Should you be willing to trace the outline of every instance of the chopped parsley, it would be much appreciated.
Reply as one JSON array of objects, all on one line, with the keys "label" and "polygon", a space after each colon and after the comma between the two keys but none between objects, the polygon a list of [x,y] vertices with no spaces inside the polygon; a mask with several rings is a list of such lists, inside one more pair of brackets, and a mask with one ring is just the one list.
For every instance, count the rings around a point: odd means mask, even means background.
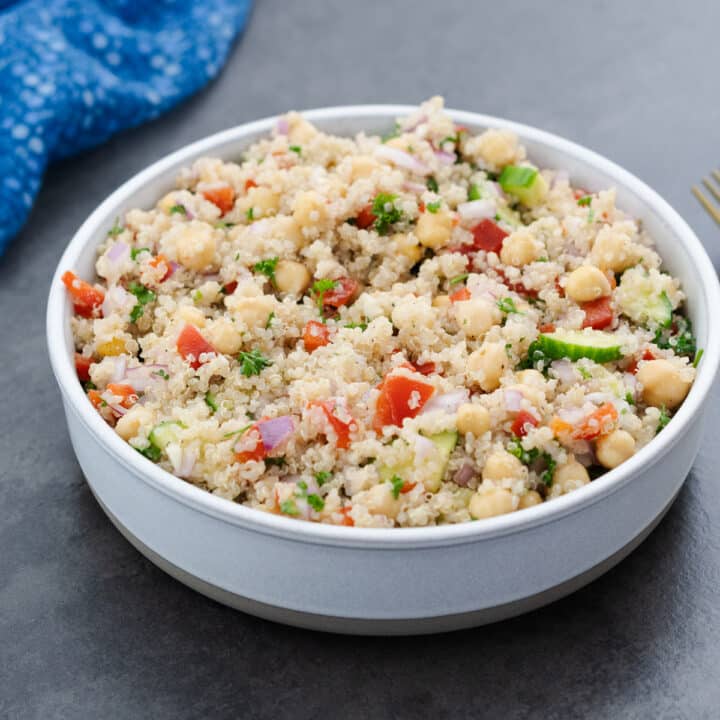
[{"label": "chopped parsley", "polygon": [[289,148],[290,151],[295,153],[299,156],[301,156],[302,152],[301,146],[295,145],[290,145]]},{"label": "chopped parsley", "polygon": [[471,183],[471,184],[468,190],[468,201],[473,201],[481,199],[481,193],[479,187],[476,183]]},{"label": "chopped parsley", "polygon": [[351,322],[345,324],[344,327],[350,329],[360,328],[364,332],[367,328],[367,323],[362,323],[364,322],[358,323]]},{"label": "chopped parsley", "polygon": [[161,369],[159,370],[152,373],[152,374],[161,378],[167,381],[170,377],[168,373],[165,370]]},{"label": "chopped parsley", "polygon": [[529,346],[527,356],[517,367],[518,370],[525,369],[538,369],[545,374],[552,360],[547,357],[540,347],[537,341],[535,341]]},{"label": "chopped parsley", "polygon": [[254,375],[259,375],[262,370],[272,365],[271,361],[263,356],[260,351],[255,350],[248,352],[241,351],[238,356],[238,360],[242,363],[241,372],[246,377],[250,377]]},{"label": "chopped parsley", "polygon": [[255,271],[264,275],[268,278],[273,286],[276,286],[275,272],[279,259],[277,256],[272,258],[266,259],[260,261],[253,266]]},{"label": "chopped parsley", "polygon": [[464,281],[469,277],[469,273],[464,273],[454,277],[449,280],[449,286],[453,286]]},{"label": "chopped parsley", "polygon": [[200,290],[196,290],[192,295],[192,300],[196,303],[200,302],[203,298],[202,292]]},{"label": "chopped parsley", "polygon": [[595,209],[591,208],[588,214],[587,222],[590,224],[594,222],[595,214],[594,210]]},{"label": "chopped parsley", "polygon": [[95,390],[98,388],[97,387],[92,381],[88,380],[89,381],[85,381],[81,382],[81,385],[86,393],[91,390]]},{"label": "chopped parsley", "polygon": [[704,353],[704,349],[699,349],[696,353],[693,362],[693,368],[697,368]]},{"label": "chopped parsley", "polygon": [[320,487],[327,482],[331,478],[332,474],[328,471],[319,471],[314,474],[315,479]]},{"label": "chopped parsley", "polygon": [[264,461],[266,465],[271,466],[276,466],[281,467],[286,464],[286,458],[283,456],[276,457],[267,457]]},{"label": "chopped parsley", "polygon": [[432,176],[427,178],[426,184],[427,188],[431,191],[437,193],[439,192],[439,187],[436,179]]},{"label": "chopped parsley", "polygon": [[338,281],[324,278],[314,282],[311,288],[311,292],[314,297],[321,315],[323,314],[324,297],[325,293],[333,289],[338,285]]},{"label": "chopped parsley", "polygon": [[161,458],[162,452],[160,448],[154,444],[150,443],[149,445],[143,448],[134,448],[139,452],[145,457],[154,462],[158,462]]},{"label": "chopped parsley", "polygon": [[625,401],[630,405],[634,405],[636,404],[632,393],[628,391],[625,396]]},{"label": "chopped parsley", "polygon": [[176,204],[169,209],[169,215],[178,214],[187,215],[187,211],[184,205],[180,204]]},{"label": "chopped parsley", "polygon": [[247,220],[252,221],[254,220],[254,207],[249,207],[245,214],[247,219]]},{"label": "chopped parsley", "polygon": [[392,493],[394,498],[398,499],[402,488],[404,484],[403,479],[396,475],[392,475],[394,476],[389,480],[392,486]]},{"label": "chopped parsley", "polygon": [[675,315],[670,325],[670,333],[667,328],[661,328],[657,329],[653,341],[659,349],[671,349],[678,355],[694,358],[697,351],[695,338],[692,331],[692,326],[690,320],[681,315]]},{"label": "chopped parsley", "polygon": [[119,217],[116,217],[113,227],[107,232],[108,236],[115,237],[119,235],[119,234],[123,232],[124,228],[123,226],[119,224]]},{"label": "chopped parsley", "polygon": [[245,426],[238,430],[229,432],[223,435],[224,438],[228,438],[232,437],[236,435],[241,435],[243,434],[252,427],[252,423]]},{"label": "chopped parsley", "polygon": [[538,471],[541,481],[548,487],[552,486],[553,474],[557,464],[550,454],[546,452],[542,452],[537,448],[533,448],[529,451],[524,449],[519,438],[515,438],[507,444],[507,451],[519,459],[524,465],[528,466],[538,461],[542,461],[544,470]]},{"label": "chopped parsley", "polygon": [[280,511],[284,514],[295,516],[299,515],[299,511],[296,504],[294,500],[290,499],[290,500],[283,501],[280,505]]},{"label": "chopped parsley", "polygon": [[265,329],[269,329],[275,316],[275,312],[271,312],[268,316],[265,326]]},{"label": "chopped parsley", "polygon": [[130,256],[132,261],[136,261],[139,254],[143,252],[150,252],[150,249],[146,247],[141,247],[143,248],[131,248],[130,252]]},{"label": "chopped parsley", "polygon": [[323,499],[319,495],[315,494],[309,494],[306,499],[308,503],[314,510],[319,512],[324,509],[325,503]]},{"label": "chopped parsley", "polygon": [[442,202],[438,200],[438,201],[426,204],[426,208],[429,212],[434,214],[437,213],[440,208],[442,204]]},{"label": "chopped parsley", "polygon": [[132,322],[136,322],[143,314],[145,305],[156,300],[156,294],[151,290],[141,284],[136,282],[132,282],[129,287],[129,291],[137,298],[137,302],[131,311],[130,318]]},{"label": "chopped parsley", "polygon": [[390,226],[402,219],[402,213],[394,204],[397,199],[397,195],[386,193],[379,193],[374,199],[372,206],[372,214],[376,217],[373,227],[380,235],[386,234]]},{"label": "chopped parsley", "polygon": [[577,365],[576,364],[576,368],[582,377],[587,380],[592,378],[592,374],[587,368]]},{"label": "chopped parsley", "polygon": [[662,325],[662,327],[667,328],[672,325],[672,314],[673,308],[672,303],[667,294],[665,290],[663,290],[660,295],[660,299],[667,311],[667,319]]},{"label": "chopped parsley", "polygon": [[211,391],[207,391],[204,397],[204,400],[206,404],[211,410],[213,413],[217,412],[219,408],[215,395]]},{"label": "chopped parsley", "polygon": [[590,195],[585,195],[577,200],[577,205],[580,206],[588,206],[590,205],[592,200],[592,196]]},{"label": "chopped parsley", "polygon": [[517,308],[513,299],[508,297],[500,299],[497,303],[498,308],[504,313],[509,314],[522,314]]},{"label": "chopped parsley", "polygon": [[214,227],[217,228],[221,229],[225,229],[236,226],[235,225],[235,223],[231,222],[223,221],[218,221],[214,223]]},{"label": "chopped parsley", "polygon": [[656,432],[656,434],[663,430],[667,425],[670,421],[671,417],[664,405],[660,409],[660,416]]}]

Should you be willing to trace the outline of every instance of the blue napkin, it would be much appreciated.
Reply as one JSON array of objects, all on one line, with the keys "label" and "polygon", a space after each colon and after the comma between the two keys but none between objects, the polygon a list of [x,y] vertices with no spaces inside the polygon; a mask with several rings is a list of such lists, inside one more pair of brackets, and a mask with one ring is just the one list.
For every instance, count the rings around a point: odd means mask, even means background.
[{"label": "blue napkin", "polygon": [[253,0],[29,0],[8,3],[0,0],[0,254],[24,223],[40,185],[47,164],[104,142],[114,133],[154,118],[206,84],[220,70],[234,38],[244,25]]}]

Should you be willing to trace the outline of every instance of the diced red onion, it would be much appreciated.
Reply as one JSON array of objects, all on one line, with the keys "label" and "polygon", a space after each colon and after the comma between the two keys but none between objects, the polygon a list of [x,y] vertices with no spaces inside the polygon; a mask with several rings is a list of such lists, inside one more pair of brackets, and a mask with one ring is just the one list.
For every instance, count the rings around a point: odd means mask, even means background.
[{"label": "diced red onion", "polygon": [[573,363],[567,360],[556,360],[551,363],[550,368],[555,377],[565,384],[570,384],[574,383],[577,377]]},{"label": "diced red onion", "polygon": [[492,200],[488,199],[480,199],[463,203],[457,206],[458,213],[463,220],[472,221],[493,218],[497,211],[496,203]]},{"label": "diced red onion", "polygon": [[114,412],[120,416],[122,416],[127,413],[128,409],[119,404],[113,403],[108,403],[108,407],[110,407]]},{"label": "diced red onion", "polygon": [[181,457],[181,461],[176,471],[177,475],[182,478],[188,478],[192,473],[199,454],[197,446],[191,446],[183,450]]},{"label": "diced red onion", "polygon": [[436,150],[435,155],[441,164],[446,165],[453,165],[456,160],[456,156],[454,153],[450,153],[443,150]]},{"label": "diced red onion", "polygon": [[451,414],[455,413],[462,404],[468,401],[469,393],[467,389],[458,389],[450,392],[432,396],[423,407],[420,414],[424,414],[429,412],[441,410],[446,413]]},{"label": "diced red onion", "polygon": [[130,249],[126,243],[122,241],[116,241],[113,245],[107,252],[105,256],[112,264],[119,264],[125,257],[129,255]]},{"label": "diced red onion", "polygon": [[277,120],[276,126],[276,131],[278,135],[287,135],[289,132],[289,125],[286,118],[282,117]]},{"label": "diced red onion", "polygon": [[375,155],[380,158],[387,160],[398,166],[424,176],[431,173],[430,168],[419,160],[408,153],[398,149],[384,145],[380,145],[375,150]]},{"label": "diced red onion", "polygon": [[503,199],[508,199],[506,194],[499,183],[494,181],[490,181],[484,186],[496,195],[496,197]]},{"label": "diced red onion", "polygon": [[476,476],[476,471],[474,466],[470,463],[465,463],[458,469],[453,477],[453,482],[459,486],[463,487],[467,487],[468,483]]},{"label": "diced red onion", "polygon": [[523,395],[520,391],[513,389],[504,389],[504,400],[506,409],[511,412],[518,412],[522,406]]},{"label": "diced red onion", "polygon": [[437,451],[435,444],[427,438],[421,435],[417,435],[414,439],[415,451],[415,457],[418,462],[423,462],[433,457]]},{"label": "diced red onion", "polygon": [[413,192],[419,194],[424,192],[428,188],[423,184],[407,181],[402,184],[403,189],[409,192]]},{"label": "diced red onion", "polygon": [[177,271],[180,266],[180,264],[174,261],[170,261],[168,267],[169,272],[168,277],[172,276],[173,273]]},{"label": "diced red onion", "polygon": [[127,355],[120,355],[115,358],[114,363],[114,368],[112,376],[112,382],[117,383],[121,382],[125,378],[127,363]]},{"label": "diced red onion", "polygon": [[276,448],[288,439],[294,430],[294,422],[292,416],[280,416],[280,417],[268,420],[261,421],[257,424],[265,450],[270,451]]},{"label": "diced red onion", "polygon": [[137,367],[127,369],[125,376],[128,384],[131,385],[136,392],[142,392],[153,383],[162,378],[161,372],[167,372],[168,366],[160,364],[144,364]]}]

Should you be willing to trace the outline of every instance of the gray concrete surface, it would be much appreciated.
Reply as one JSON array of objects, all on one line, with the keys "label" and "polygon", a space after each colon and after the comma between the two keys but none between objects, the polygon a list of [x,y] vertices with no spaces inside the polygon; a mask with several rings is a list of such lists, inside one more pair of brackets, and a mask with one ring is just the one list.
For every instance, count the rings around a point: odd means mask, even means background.
[{"label": "gray concrete surface", "polygon": [[220,607],[164,576],[122,539],[93,501],[74,459],[45,351],[44,306],[49,279],[64,246],[83,219],[105,195],[146,164],[192,140],[227,126],[287,109],[364,102],[415,102],[437,92],[446,95],[449,105],[506,116],[568,136],[615,159],[659,190],[692,223],[718,264],[720,234],[689,194],[689,185],[720,162],[720,109],[718,88],[720,5],[712,1],[482,2],[340,2],[259,0],[248,28],[218,82],[156,123],[118,136],[108,145],[51,169],[28,225],[0,263],[0,399],[0,718],[419,718],[718,718],[720,649],[720,508],[717,393],[708,418],[705,445],[677,503],[655,533],[622,565],[575,595],[539,612],[494,626],[427,639],[368,639],[325,636],[270,624]]}]

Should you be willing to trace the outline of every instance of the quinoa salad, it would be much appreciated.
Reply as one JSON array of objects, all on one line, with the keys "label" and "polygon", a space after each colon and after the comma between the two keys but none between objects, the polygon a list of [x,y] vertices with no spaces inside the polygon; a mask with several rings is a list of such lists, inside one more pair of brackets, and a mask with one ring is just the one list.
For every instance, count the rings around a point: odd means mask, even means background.
[{"label": "quinoa salad", "polygon": [[272,132],[236,158],[201,158],[178,175],[176,187],[149,209],[132,209],[117,219],[98,249],[95,278],[81,279],[69,268],[62,277],[74,308],[72,320],[77,373],[91,403],[116,433],[152,463],[211,493],[258,510],[308,521],[362,527],[407,527],[465,522],[520,511],[580,488],[631,457],[662,430],[690,390],[701,354],[683,311],[684,296],[678,280],[668,274],[640,223],[617,208],[614,188],[592,191],[575,185],[562,168],[537,168],[512,131],[497,128],[475,133],[454,123],[436,96],[380,136],[339,137],[323,133],[295,112],[282,117]]}]

